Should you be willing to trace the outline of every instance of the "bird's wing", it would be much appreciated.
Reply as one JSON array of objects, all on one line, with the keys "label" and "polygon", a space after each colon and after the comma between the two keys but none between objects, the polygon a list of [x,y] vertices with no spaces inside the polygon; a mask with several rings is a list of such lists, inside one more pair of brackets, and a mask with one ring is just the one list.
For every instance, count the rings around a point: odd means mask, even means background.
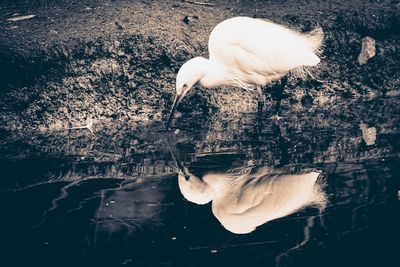
[{"label": "bird's wing", "polygon": [[319,62],[319,58],[315,55],[307,39],[299,33],[268,21],[249,18],[241,17],[227,20],[216,26],[210,36],[209,45],[210,59],[217,61],[231,69],[236,70],[244,75],[262,75],[271,77],[272,81],[275,77],[282,76],[292,69],[302,66],[311,66],[315,65]]},{"label": "bird's wing", "polygon": [[286,70],[278,69],[277,66],[271,66],[271,61],[258,56],[254,52],[244,48],[240,45],[234,44],[235,45],[226,46],[222,52],[218,54],[217,59],[219,62],[223,62],[232,77],[241,87],[246,88],[252,84],[263,85],[282,76],[287,72]]}]

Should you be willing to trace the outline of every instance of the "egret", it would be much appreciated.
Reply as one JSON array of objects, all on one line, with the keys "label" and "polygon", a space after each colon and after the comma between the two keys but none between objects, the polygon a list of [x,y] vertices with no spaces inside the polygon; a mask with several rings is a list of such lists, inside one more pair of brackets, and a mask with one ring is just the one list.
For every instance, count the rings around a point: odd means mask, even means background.
[{"label": "egret", "polygon": [[324,34],[322,28],[318,26],[310,32],[304,34],[267,20],[245,17],[234,17],[219,23],[211,32],[208,43],[209,59],[198,57],[192,58],[181,66],[176,78],[176,95],[166,125],[168,129],[174,113],[178,105],[190,89],[198,82],[205,88],[213,88],[221,86],[228,86],[239,87],[258,94],[263,106],[265,101],[261,88],[273,81],[281,80],[275,111],[278,112],[284,88],[287,81],[287,74],[292,71],[308,72],[307,67],[316,66],[320,61],[319,54]]},{"label": "egret", "polygon": [[270,221],[290,215],[306,207],[315,206],[321,211],[324,209],[327,203],[327,198],[323,188],[325,182],[320,172],[312,171],[296,174],[289,173],[282,170],[275,170],[269,167],[251,168],[236,168],[223,173],[206,173],[201,179],[191,173],[186,169],[179,171],[178,178],[179,187],[182,194],[188,201],[201,205],[212,202],[211,206],[213,214],[227,230],[237,234],[244,234],[252,232],[259,226]]}]

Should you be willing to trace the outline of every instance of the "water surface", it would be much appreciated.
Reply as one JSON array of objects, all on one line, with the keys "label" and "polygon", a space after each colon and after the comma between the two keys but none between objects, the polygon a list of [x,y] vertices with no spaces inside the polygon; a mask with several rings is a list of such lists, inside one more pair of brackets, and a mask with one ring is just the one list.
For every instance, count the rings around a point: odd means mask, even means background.
[{"label": "water surface", "polygon": [[2,261],[8,266],[96,266],[212,266],[216,265],[281,266],[389,266],[397,257],[397,250],[400,239],[399,162],[399,98],[383,98],[370,100],[329,100],[322,106],[306,106],[295,104],[283,107],[283,120],[273,121],[267,116],[250,113],[218,112],[210,114],[183,114],[173,123],[178,131],[166,133],[161,122],[145,127],[136,127],[127,122],[97,123],[94,134],[84,130],[65,131],[17,136],[2,132],[1,153],[0,209],[3,215],[0,224]]}]

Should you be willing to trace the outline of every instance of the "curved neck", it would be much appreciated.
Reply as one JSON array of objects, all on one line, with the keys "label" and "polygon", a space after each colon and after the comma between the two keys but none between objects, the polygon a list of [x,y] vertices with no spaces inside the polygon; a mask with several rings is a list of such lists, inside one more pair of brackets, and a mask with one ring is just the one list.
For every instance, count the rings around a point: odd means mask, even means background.
[{"label": "curved neck", "polygon": [[229,81],[230,81],[229,75],[226,69],[222,64],[218,64],[218,62],[210,60],[208,60],[208,63],[205,70],[204,74],[200,80],[199,81],[202,86],[208,88],[212,88],[220,86],[229,85],[230,85]]}]

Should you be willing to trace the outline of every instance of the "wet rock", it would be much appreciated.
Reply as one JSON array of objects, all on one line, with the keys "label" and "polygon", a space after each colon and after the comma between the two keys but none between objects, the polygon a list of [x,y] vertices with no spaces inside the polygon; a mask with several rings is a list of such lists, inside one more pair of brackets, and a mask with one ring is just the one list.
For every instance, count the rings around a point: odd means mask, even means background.
[{"label": "wet rock", "polygon": [[198,16],[194,15],[195,16],[187,16],[187,15],[181,20],[186,24],[191,24],[189,23],[194,22],[198,20],[199,19]]},{"label": "wet rock", "polygon": [[189,24],[189,20],[190,21],[188,16],[185,16],[182,20],[185,24]]},{"label": "wet rock", "polygon": [[117,21],[116,20],[115,24],[118,30],[122,30],[125,28]]},{"label": "wet rock", "polygon": [[131,80],[128,82],[128,88],[131,89],[136,89],[137,86],[135,82]]},{"label": "wet rock", "polygon": [[301,103],[302,105],[307,107],[308,106],[312,105],[313,101],[314,101],[313,97],[309,94],[305,94],[301,99]]},{"label": "wet rock", "polygon": [[366,145],[371,146],[369,145],[374,145],[376,141],[377,132],[375,127],[368,127],[367,124],[363,123],[362,122],[359,126],[362,132],[363,138],[366,144]]},{"label": "wet rock", "polygon": [[358,57],[358,61],[360,65],[362,65],[366,64],[369,59],[375,56],[376,52],[376,42],[373,38],[369,37],[366,37],[362,39],[362,46],[361,51]]}]

